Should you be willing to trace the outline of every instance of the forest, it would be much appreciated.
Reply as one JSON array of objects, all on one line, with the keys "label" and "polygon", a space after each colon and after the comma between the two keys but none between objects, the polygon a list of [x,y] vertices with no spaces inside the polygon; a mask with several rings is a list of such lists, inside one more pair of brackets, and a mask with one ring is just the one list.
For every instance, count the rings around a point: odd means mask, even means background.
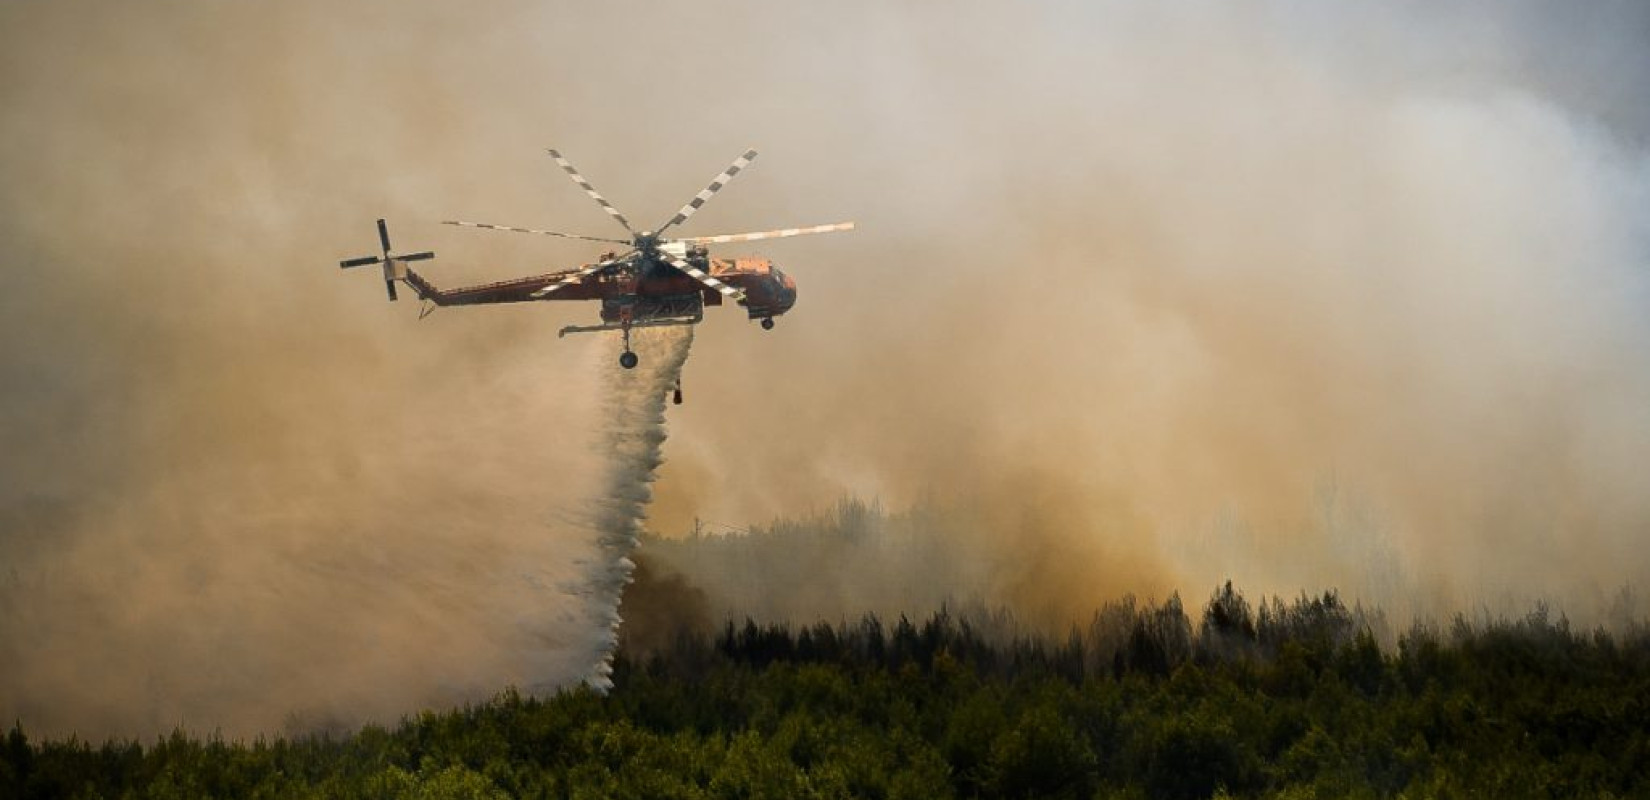
[{"label": "forest", "polygon": [[1005,625],[943,610],[922,620],[876,618],[796,627],[729,621],[712,635],[687,627],[646,647],[627,641],[615,663],[614,688],[606,696],[581,687],[538,698],[507,689],[485,703],[409,716],[394,725],[236,741],[180,730],[154,741],[36,740],[15,724],[0,745],[0,795],[9,798],[663,798],[867,797],[1269,798],[1644,797],[1650,788],[1650,630],[1582,631],[1541,605],[1522,617],[1415,624],[1383,648],[1366,614],[1331,593],[1252,603],[1228,582],[1191,613],[1175,595],[1158,604],[1122,598],[1064,637],[989,634]]}]

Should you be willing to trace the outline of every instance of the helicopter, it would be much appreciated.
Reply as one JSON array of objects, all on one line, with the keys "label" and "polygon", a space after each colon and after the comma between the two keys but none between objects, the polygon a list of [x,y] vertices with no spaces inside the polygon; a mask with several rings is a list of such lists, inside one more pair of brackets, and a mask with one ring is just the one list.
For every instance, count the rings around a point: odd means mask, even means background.
[{"label": "helicopter", "polygon": [[384,218],[377,221],[381,254],[340,261],[342,269],[381,264],[389,301],[397,301],[397,283],[408,285],[426,305],[421,316],[437,307],[559,300],[600,300],[601,324],[564,326],[558,334],[621,331],[624,347],[618,363],[627,370],[636,367],[640,358],[630,347],[631,331],[635,328],[694,325],[703,320],[704,308],[732,302],[744,308],[749,318],[771,331],[775,318],[791,309],[797,298],[796,282],[768,258],[711,259],[707,246],[853,230],[853,222],[732,234],[667,239],[665,232],[686,221],[758,156],[756,150],[747,150],[662,225],[653,230],[637,230],[561,153],[549,148],[548,152],[562,170],[630,235],[627,240],[456,220],[443,221],[449,225],[623,245],[629,249],[621,253],[610,251],[593,263],[563,271],[442,290],[409,266],[410,262],[434,259],[434,252],[394,255]]}]

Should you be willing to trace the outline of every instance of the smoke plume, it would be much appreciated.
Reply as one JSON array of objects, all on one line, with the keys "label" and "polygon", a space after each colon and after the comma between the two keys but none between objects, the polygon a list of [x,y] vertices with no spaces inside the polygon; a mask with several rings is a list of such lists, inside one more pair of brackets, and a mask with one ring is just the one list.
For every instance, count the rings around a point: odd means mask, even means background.
[{"label": "smoke plume", "polygon": [[[235,734],[391,720],[423,707],[585,680],[607,639],[596,601],[557,592],[613,561],[593,539],[587,503],[607,493],[606,415],[595,376],[614,369],[604,341],[554,335],[595,312],[576,302],[442,310],[424,320],[367,276],[331,265],[377,249],[371,221],[385,216],[398,249],[437,251],[425,272],[440,286],[501,279],[584,263],[598,254],[576,242],[451,229],[436,222],[457,217],[607,236],[619,230],[541,154],[556,146],[641,228],[664,219],[746,146],[762,155],[681,230],[703,236],[856,219],[857,231],[714,251],[772,257],[799,285],[799,304],[766,333],[725,307],[701,325],[647,525],[670,537],[701,519],[741,529],[822,514],[847,496],[878,501],[891,517],[943,508],[926,546],[949,548],[944,569],[916,558],[866,564],[935,595],[989,595],[1054,618],[1081,618],[1119,595],[1198,597],[1228,577],[1252,595],[1331,589],[1403,616],[1541,597],[1582,622],[1650,575],[1650,492],[1650,104],[1650,11],[1643,3],[1451,2],[1336,5],[1288,1],[795,4],[707,0],[690,4],[349,2],[83,4],[13,0],[0,15],[0,714],[43,734],[150,735],[180,725]],[[898,607],[844,570],[819,562],[816,595]],[[775,569],[738,588],[762,598],[787,590]]]}]

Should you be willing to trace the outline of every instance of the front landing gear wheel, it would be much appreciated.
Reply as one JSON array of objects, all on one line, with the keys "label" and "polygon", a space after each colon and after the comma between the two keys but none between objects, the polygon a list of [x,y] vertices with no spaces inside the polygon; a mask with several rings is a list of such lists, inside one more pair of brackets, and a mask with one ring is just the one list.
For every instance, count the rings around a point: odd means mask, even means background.
[{"label": "front landing gear wheel", "polygon": [[636,367],[639,362],[638,356],[633,351],[625,351],[620,357],[619,362],[621,367],[628,369]]},{"label": "front landing gear wheel", "polygon": [[767,318],[763,318],[760,324],[764,330],[770,330],[774,328],[775,324],[773,319],[771,317]]}]

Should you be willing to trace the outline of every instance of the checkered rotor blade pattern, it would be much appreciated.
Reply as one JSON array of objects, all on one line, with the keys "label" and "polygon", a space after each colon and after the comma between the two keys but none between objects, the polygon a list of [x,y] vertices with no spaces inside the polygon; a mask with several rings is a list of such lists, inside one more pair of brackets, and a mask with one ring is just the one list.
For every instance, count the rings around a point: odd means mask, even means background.
[{"label": "checkered rotor blade pattern", "polygon": [[551,231],[473,222],[453,220],[454,221],[443,221],[442,224],[479,229],[505,231],[542,235],[572,239],[629,245],[630,241],[624,240],[564,233]]},{"label": "checkered rotor blade pattern", "polygon": [[839,223],[802,228],[779,229],[759,232],[687,238],[679,241],[702,245],[753,241],[805,235],[849,231],[855,228],[855,222]]},{"label": "checkered rotor blade pattern", "polygon": [[732,300],[736,302],[743,302],[745,295],[743,291],[727,284],[694,266],[684,259],[665,252],[660,252],[660,256],[667,260],[671,265]]},{"label": "checkered rotor blade pattern", "polygon": [[751,163],[757,157],[757,152],[752,148],[735,160],[730,167],[717,176],[708,186],[682,207],[672,219],[658,229],[655,233],[661,233],[665,230],[686,220],[690,217],[734,177]]},{"label": "checkered rotor blade pattern", "polygon": [[536,299],[545,297],[564,287],[579,283],[586,278],[604,270],[633,259],[637,255],[633,252],[616,258],[589,265],[567,276],[560,281],[533,292],[530,296]]},{"label": "checkered rotor blade pattern", "polygon": [[548,149],[547,152],[581,189],[603,208],[603,210],[616,220],[629,232],[635,234],[634,230],[626,218],[582,176],[576,168],[555,149]]}]

